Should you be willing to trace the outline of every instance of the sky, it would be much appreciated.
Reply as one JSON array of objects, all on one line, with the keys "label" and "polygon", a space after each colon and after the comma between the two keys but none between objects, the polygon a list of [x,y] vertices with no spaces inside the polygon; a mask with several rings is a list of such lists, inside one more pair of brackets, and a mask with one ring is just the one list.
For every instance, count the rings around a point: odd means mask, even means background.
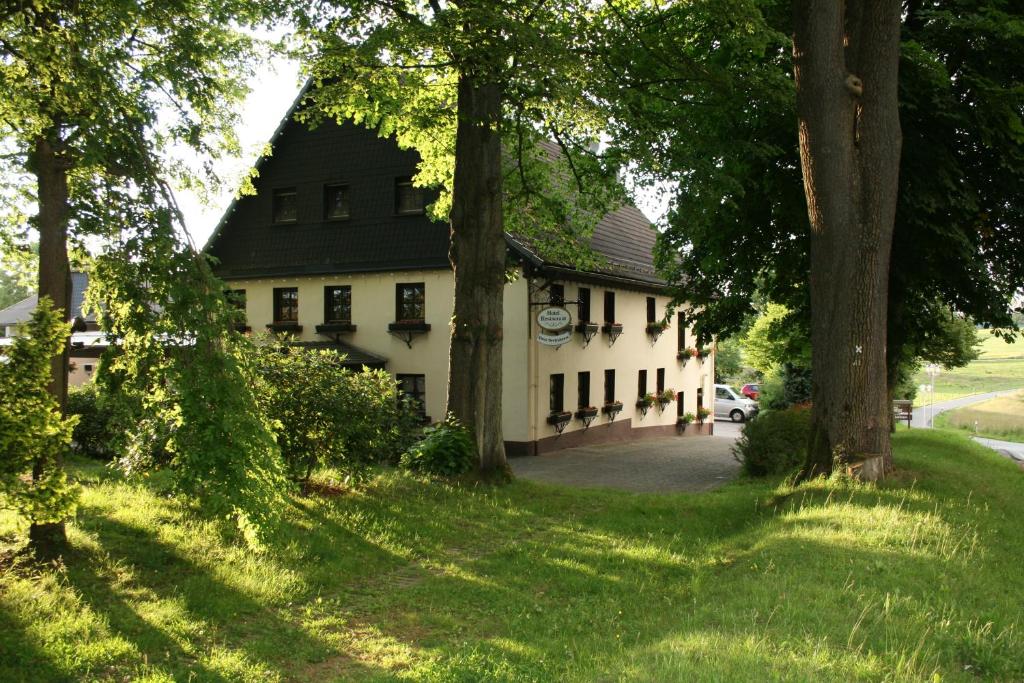
[{"label": "sky", "polygon": [[185,218],[186,225],[193,239],[198,246],[204,245],[233,198],[235,191],[244,175],[255,163],[261,149],[270,139],[300,90],[302,83],[298,62],[279,58],[260,71],[250,83],[250,94],[245,101],[241,111],[242,123],[237,132],[244,152],[240,158],[221,161],[215,165],[217,172],[227,179],[226,190],[207,204],[202,203],[196,195],[187,191],[177,191],[176,198]]}]

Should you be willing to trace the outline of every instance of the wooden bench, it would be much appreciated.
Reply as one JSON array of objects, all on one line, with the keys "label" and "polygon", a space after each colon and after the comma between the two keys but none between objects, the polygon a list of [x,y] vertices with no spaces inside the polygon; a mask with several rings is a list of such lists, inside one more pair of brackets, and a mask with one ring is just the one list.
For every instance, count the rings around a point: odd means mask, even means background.
[{"label": "wooden bench", "polygon": [[913,410],[913,402],[910,400],[893,400],[893,406],[894,416],[897,421],[906,421],[908,428],[912,427],[911,426]]}]

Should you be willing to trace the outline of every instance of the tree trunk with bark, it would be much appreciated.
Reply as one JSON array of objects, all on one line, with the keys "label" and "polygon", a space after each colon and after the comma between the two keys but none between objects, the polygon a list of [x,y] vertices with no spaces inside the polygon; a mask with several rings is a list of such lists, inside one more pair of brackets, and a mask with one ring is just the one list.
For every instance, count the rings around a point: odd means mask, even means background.
[{"label": "tree trunk with bark", "polygon": [[448,391],[448,411],[473,431],[480,457],[480,473],[487,478],[508,476],[502,432],[502,374],[503,298],[506,255],[503,226],[500,123],[503,91],[498,84],[481,81],[465,71],[458,80],[458,118],[451,218],[451,261],[455,278],[455,299],[452,323]]},{"label": "tree trunk with bark", "polygon": [[811,229],[812,432],[803,477],[832,472],[836,456],[845,461],[868,461],[862,472],[872,479],[891,466],[890,410],[887,398],[886,331],[890,255],[896,207],[901,140],[897,95],[900,19],[900,0],[796,0],[793,55],[796,84],[801,161]]},{"label": "tree trunk with bark", "polygon": [[[37,139],[31,162],[37,183],[38,195],[37,229],[39,233],[38,298],[50,297],[56,309],[64,310],[64,320],[70,318],[71,279],[67,247],[68,185],[68,161],[64,155],[58,132],[53,130]],[[67,541],[64,522],[51,523],[32,523],[29,532],[29,546],[37,556],[44,559],[58,556]],[[63,352],[51,360],[51,378],[48,390],[59,404],[62,415],[66,413],[68,382],[68,346],[65,342]],[[63,467],[63,455],[58,452],[50,462],[52,467]],[[43,473],[41,464],[37,464],[32,475],[38,479]]]}]

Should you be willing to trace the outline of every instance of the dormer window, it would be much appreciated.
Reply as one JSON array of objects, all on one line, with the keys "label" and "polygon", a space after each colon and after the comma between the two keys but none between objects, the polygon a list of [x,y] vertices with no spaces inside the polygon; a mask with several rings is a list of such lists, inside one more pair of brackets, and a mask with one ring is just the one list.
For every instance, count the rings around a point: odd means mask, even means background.
[{"label": "dormer window", "polygon": [[296,188],[292,187],[288,188],[281,188],[273,190],[272,213],[274,223],[289,223],[296,222],[298,217],[297,195]]},{"label": "dormer window", "polygon": [[423,189],[414,186],[410,177],[396,179],[395,185],[396,207],[397,214],[421,214],[424,212],[425,200]]},{"label": "dormer window", "polygon": [[348,185],[339,184],[325,185],[324,199],[325,197],[325,220],[344,220],[350,217],[349,189]]}]

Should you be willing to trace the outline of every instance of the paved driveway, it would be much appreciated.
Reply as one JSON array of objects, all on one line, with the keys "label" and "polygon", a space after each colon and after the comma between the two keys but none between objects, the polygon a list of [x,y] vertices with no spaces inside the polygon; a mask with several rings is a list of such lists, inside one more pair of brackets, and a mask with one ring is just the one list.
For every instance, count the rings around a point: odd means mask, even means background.
[{"label": "paved driveway", "polygon": [[580,487],[603,487],[635,492],[657,493],[706,491],[721,485],[736,476],[740,466],[729,451],[734,441],[734,430],[726,429],[727,435],[658,438],[574,448],[540,456],[512,458],[510,464],[515,476],[534,481]]}]

